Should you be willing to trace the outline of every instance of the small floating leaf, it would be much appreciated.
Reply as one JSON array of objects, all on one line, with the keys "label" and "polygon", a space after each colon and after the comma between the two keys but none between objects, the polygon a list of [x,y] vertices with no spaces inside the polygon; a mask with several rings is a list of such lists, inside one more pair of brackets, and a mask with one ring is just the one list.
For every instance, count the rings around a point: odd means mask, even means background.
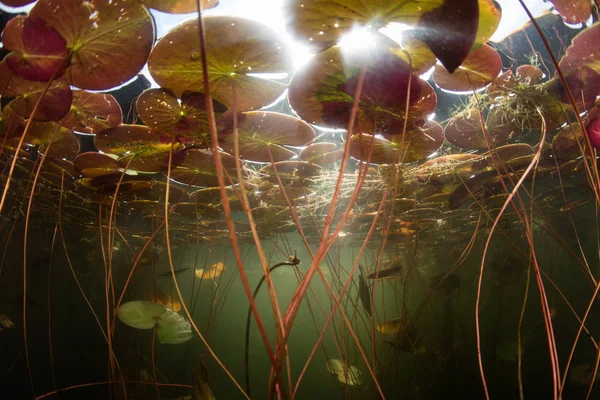
[{"label": "small floating leaf", "polygon": [[117,315],[121,321],[130,326],[139,329],[150,329],[154,327],[159,319],[166,313],[167,309],[165,305],[147,301],[133,301],[124,303],[118,308]]},{"label": "small floating leaf", "polygon": [[158,341],[163,344],[179,344],[184,343],[191,339],[193,336],[191,329],[191,324],[182,316],[167,307],[164,312],[157,321],[157,328],[156,333]]}]

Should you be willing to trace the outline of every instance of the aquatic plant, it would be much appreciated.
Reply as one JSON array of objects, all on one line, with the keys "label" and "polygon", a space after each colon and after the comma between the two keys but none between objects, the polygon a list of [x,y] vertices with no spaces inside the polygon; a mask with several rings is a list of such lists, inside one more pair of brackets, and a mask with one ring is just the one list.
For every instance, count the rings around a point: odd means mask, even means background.
[{"label": "aquatic plant", "polygon": [[[10,16],[3,28],[0,73],[1,258],[0,265],[0,331],[2,383],[12,380],[22,397],[42,398],[85,391],[110,398],[158,398],[189,394],[209,398],[282,398],[329,397],[433,398],[440,393],[472,398],[591,397],[600,360],[594,304],[598,293],[600,180],[597,151],[600,146],[600,29],[597,3],[587,0],[551,1],[557,14],[534,16],[523,0],[514,12],[525,13],[531,22],[499,43],[489,41],[501,24],[502,7],[493,0],[378,1],[338,0],[284,0],[278,4],[288,33],[314,53],[300,67],[294,64],[298,50],[274,28],[250,18],[220,12],[227,0],[88,0],[38,0],[23,14]],[[195,13],[157,39],[155,27],[164,14]],[[88,351],[93,362],[81,365],[80,352]],[[2,4],[17,7],[34,2],[11,0]]]}]

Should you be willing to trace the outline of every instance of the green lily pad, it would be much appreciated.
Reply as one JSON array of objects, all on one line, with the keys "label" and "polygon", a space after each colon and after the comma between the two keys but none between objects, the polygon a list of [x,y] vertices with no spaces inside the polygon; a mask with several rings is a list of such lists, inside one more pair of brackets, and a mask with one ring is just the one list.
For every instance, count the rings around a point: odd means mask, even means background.
[{"label": "green lily pad", "polygon": [[152,329],[161,317],[166,314],[168,308],[162,304],[146,301],[130,301],[132,302],[123,303],[117,311],[117,317],[124,323],[132,327],[139,329]]},{"label": "green lily pad", "polygon": [[[166,137],[175,137],[180,135],[189,138],[201,138],[209,134],[208,116],[205,105],[205,98],[202,93],[184,92],[179,101],[170,91],[163,89],[150,89],[143,92],[138,98],[136,105],[136,109],[140,117],[148,127]],[[216,117],[226,111],[226,107],[213,100],[213,105]]]},{"label": "green lily pad", "polygon": [[[133,158],[128,169],[144,172],[157,172],[168,167],[168,157],[171,146],[171,142],[162,140],[159,134],[142,125],[130,125],[124,124],[107,129],[100,132],[94,137],[94,143],[98,149],[105,153],[112,154],[118,156],[120,161],[124,166],[128,163],[130,158]],[[181,150],[183,146],[176,142],[173,146],[174,153]]]},{"label": "green lily pad", "polygon": [[156,333],[158,341],[163,344],[180,344],[186,342],[192,338],[193,336],[191,329],[191,324],[182,316],[167,307],[164,313],[158,320]]},{"label": "green lily pad", "polygon": [[[260,162],[275,162],[288,160],[296,156],[296,152],[282,146],[303,146],[315,139],[315,133],[309,125],[300,119],[284,114],[273,112],[254,111],[238,114],[237,128],[238,132],[238,144],[240,157],[245,160]],[[219,121],[219,146],[229,154],[234,154],[233,125],[233,113],[226,113]]]},{"label": "green lily pad", "polygon": [[[171,179],[184,184],[196,186],[213,187],[219,186],[213,155],[211,150],[205,149],[190,149],[174,155],[173,160],[174,167],[171,170]],[[225,174],[225,184],[230,185],[228,174],[234,184],[237,180],[236,164],[235,158],[226,153],[221,153],[221,160]]]},{"label": "green lily pad", "polygon": [[56,30],[65,41],[70,53],[70,65],[65,74],[73,85],[82,89],[97,90],[105,90],[121,84],[135,76],[145,64],[154,41],[154,28],[149,11],[143,6],[124,0],[114,0],[110,1],[92,0],[82,2],[66,0],[38,0],[30,13],[30,18],[40,18],[50,27]]},{"label": "green lily pad", "polygon": [[[210,16],[204,18],[206,33],[206,51],[211,92],[212,97],[229,108],[233,107],[233,87],[236,93],[236,110],[243,111],[260,108],[271,103],[279,97],[287,86],[277,81],[262,78],[255,74],[291,73],[292,61],[291,53],[283,47],[283,43],[269,27],[253,21],[229,16]],[[197,20],[193,19],[178,26],[162,38],[153,49],[148,63],[149,71],[156,82],[162,87],[171,90],[177,98],[185,91],[204,93],[203,74],[199,50],[200,46]]]}]

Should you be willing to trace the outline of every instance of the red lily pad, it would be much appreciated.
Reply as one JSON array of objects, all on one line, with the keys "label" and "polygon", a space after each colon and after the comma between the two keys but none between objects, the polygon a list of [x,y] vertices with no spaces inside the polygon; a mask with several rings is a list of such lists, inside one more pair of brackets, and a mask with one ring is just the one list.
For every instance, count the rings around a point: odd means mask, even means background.
[{"label": "red lily pad", "polygon": [[[187,185],[209,187],[215,187],[219,186],[218,178],[213,156],[212,151],[207,149],[190,149],[174,155],[173,164],[176,166],[171,169],[171,179]],[[220,155],[225,175],[224,179],[227,185],[237,182],[237,170],[235,158],[225,153],[221,153]]]},{"label": "red lily pad", "polygon": [[70,53],[70,65],[66,74],[69,78],[72,85],[83,89],[98,90],[105,90],[121,84],[135,76],[145,64],[154,40],[154,28],[150,14],[145,7],[123,0],[115,0],[109,1],[93,0],[82,2],[66,0],[38,0],[30,13],[30,18],[39,18],[45,21],[48,26],[56,30],[65,40]]},{"label": "red lily pad", "polygon": [[313,143],[309,145],[300,152],[299,156],[302,161],[305,161],[318,164],[326,164],[338,161],[343,157],[343,149],[339,149],[339,144],[330,142],[319,142],[317,143]]},{"label": "red lily pad", "polygon": [[[144,172],[157,172],[163,169],[167,168],[169,152],[171,147],[171,143],[163,141],[158,133],[151,131],[148,127],[140,125],[130,125],[125,124],[109,128],[98,133],[94,138],[94,143],[100,151],[118,156],[123,166],[129,164],[129,169]],[[175,153],[183,148],[182,144],[176,143],[173,146],[173,152]]]},{"label": "red lily pad", "polygon": [[[138,0],[147,7],[166,13],[181,14],[196,12],[197,10],[197,0]],[[202,10],[207,10],[215,7],[219,4],[219,0],[201,0]]]},{"label": "red lily pad", "polygon": [[53,81],[40,103],[35,115],[31,115],[34,107],[47,86],[47,83],[38,82],[27,80],[16,74],[12,74],[5,61],[0,63],[0,86],[4,88],[3,96],[8,98],[15,97],[10,106],[21,116],[28,119],[31,118],[37,121],[57,121],[64,117],[68,112],[71,106],[72,100],[72,93],[67,82],[63,79],[58,79]]},{"label": "red lily pad", "polygon": [[61,76],[67,65],[65,61],[68,53],[65,41],[56,30],[47,26],[43,20],[20,16],[17,16],[7,23],[2,33],[2,42],[4,47],[12,51],[5,59],[10,68],[25,79],[36,81],[47,81]]},{"label": "red lily pad", "polygon": [[[403,132],[407,96],[410,103],[408,115],[411,121],[423,122],[426,116],[435,110],[437,99],[435,93],[429,84],[411,73],[411,67],[383,42],[381,46],[374,47],[368,56],[369,62],[362,87],[359,112],[356,127],[357,131],[394,134]],[[290,85],[289,98],[291,106],[300,117],[310,123],[337,128],[347,128],[360,71],[359,65],[352,62],[357,60],[345,60],[339,47],[334,47],[313,57],[307,66],[295,74]]]},{"label": "red lily pad", "polygon": [[[271,103],[279,97],[287,86],[274,80],[264,79],[256,74],[290,73],[292,69],[291,53],[283,47],[283,43],[272,29],[257,22],[229,16],[207,16],[204,20],[206,32],[206,48],[212,97],[229,108],[233,108],[233,87],[236,94],[236,111],[244,111],[260,108]],[[200,45],[197,19],[193,19],[180,25],[167,34],[156,44],[150,56],[148,68],[153,78],[161,87],[171,90],[175,96],[180,96],[185,91],[205,93],[202,66],[199,51]]]},{"label": "red lily pad", "polygon": [[118,171],[123,168],[121,163],[105,154],[94,152],[86,152],[78,155],[73,162],[74,168],[86,178],[93,178],[97,176]]},{"label": "red lily pad", "polygon": [[[262,162],[275,162],[289,160],[297,153],[283,146],[303,146],[315,139],[315,133],[309,125],[300,119],[284,114],[273,112],[254,111],[239,114],[237,127],[238,133],[238,142],[240,158],[251,161]],[[226,113],[219,121],[219,146],[227,153],[234,154],[233,120],[233,113]]]},{"label": "red lily pad", "polygon": [[518,67],[516,71],[519,82],[530,85],[534,85],[542,81],[544,75],[543,71],[539,68],[535,66],[526,64],[528,65],[522,65]]},{"label": "red lily pad", "polygon": [[30,145],[38,146],[38,151],[48,157],[57,158],[71,158],[78,154],[80,147],[79,141],[72,131],[62,126],[55,122],[32,122],[26,135],[24,141]]},{"label": "red lily pad", "polygon": [[436,65],[433,77],[435,83],[443,89],[450,91],[456,91],[460,92],[477,90],[482,88],[491,83],[497,77],[501,70],[502,66],[502,61],[497,51],[488,45],[482,45],[468,56],[457,70],[450,74],[440,65]]},{"label": "red lily pad", "polygon": [[589,0],[549,0],[554,6],[557,12],[562,16],[564,21],[569,24],[577,24],[586,22],[590,18],[592,9],[592,2]]},{"label": "red lily pad", "polygon": [[586,131],[589,139],[592,146],[593,147],[597,149],[600,149],[600,118],[596,118],[587,126]]},{"label": "red lily pad", "polygon": [[559,66],[564,75],[568,75],[577,70],[586,67],[588,67],[600,74],[600,42],[598,39],[600,36],[600,24],[596,23],[577,34],[573,39],[571,44],[567,49],[565,55],[560,59]]},{"label": "red lily pad", "polygon": [[89,134],[95,134],[102,130],[118,125],[122,123],[122,111],[120,105],[111,94],[94,93],[82,90],[76,90],[72,92],[73,96],[73,101],[68,114],[59,122],[64,126],[77,132]]},{"label": "red lily pad", "polygon": [[[187,138],[199,138],[209,133],[208,117],[205,104],[205,98],[202,93],[184,92],[181,97],[180,102],[170,91],[163,89],[150,89],[143,92],[138,98],[136,102],[136,109],[138,114],[145,124],[155,131],[160,132],[162,136],[169,137],[183,136]],[[213,101],[216,117],[226,111],[226,107],[216,101]]]},{"label": "red lily pad", "polygon": [[10,7],[20,7],[33,3],[34,0],[3,0],[2,3]]}]

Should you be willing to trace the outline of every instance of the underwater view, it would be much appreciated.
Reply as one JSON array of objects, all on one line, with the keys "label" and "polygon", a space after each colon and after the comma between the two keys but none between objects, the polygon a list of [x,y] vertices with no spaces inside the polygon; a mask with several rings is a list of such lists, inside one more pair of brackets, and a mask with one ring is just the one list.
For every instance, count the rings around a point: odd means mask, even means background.
[{"label": "underwater view", "polygon": [[7,0],[0,2],[0,399],[163,399],[167,400],[258,399],[600,399],[600,304],[600,61],[600,0]]}]

